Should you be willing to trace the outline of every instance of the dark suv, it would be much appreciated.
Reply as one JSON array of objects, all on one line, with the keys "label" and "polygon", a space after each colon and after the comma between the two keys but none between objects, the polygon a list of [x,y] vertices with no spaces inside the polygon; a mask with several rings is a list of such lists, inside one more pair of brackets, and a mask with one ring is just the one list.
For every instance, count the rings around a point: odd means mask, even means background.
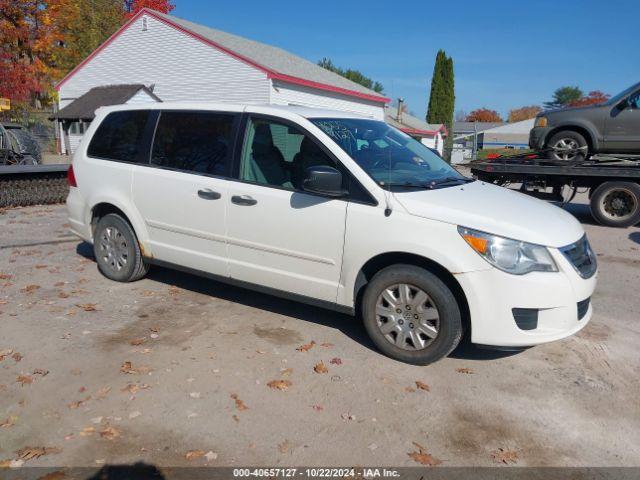
[{"label": "dark suv", "polygon": [[577,107],[540,113],[536,118],[534,126],[530,133],[529,146],[535,150],[546,150],[551,158],[558,161],[577,162],[597,153],[640,154],[640,83],[637,83],[604,103],[585,107]]}]

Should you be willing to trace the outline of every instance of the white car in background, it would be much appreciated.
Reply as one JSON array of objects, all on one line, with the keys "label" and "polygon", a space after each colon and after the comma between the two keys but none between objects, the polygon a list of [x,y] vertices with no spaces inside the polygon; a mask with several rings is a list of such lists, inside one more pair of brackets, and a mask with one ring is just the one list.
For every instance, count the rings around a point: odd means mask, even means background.
[{"label": "white car in background", "polygon": [[374,343],[388,356],[413,364],[428,364],[450,354],[466,331],[472,343],[505,347],[523,347],[561,339],[585,327],[592,314],[590,299],[596,284],[596,260],[578,220],[559,208],[509,190],[464,177],[425,146],[383,122],[341,112],[292,107],[163,103],[151,106],[100,108],[73,160],[69,175],[70,191],[67,201],[71,231],[93,244],[98,267],[107,278],[126,282],[142,278],[152,264],[174,267],[231,283],[359,315]]}]

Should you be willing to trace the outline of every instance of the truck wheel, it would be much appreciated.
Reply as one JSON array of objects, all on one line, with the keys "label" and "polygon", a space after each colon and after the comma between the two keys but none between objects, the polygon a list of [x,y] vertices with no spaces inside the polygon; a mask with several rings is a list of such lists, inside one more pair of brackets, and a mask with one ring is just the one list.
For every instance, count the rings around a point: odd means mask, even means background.
[{"label": "truck wheel", "polygon": [[455,297],[446,285],[435,275],[423,269],[410,265],[400,264],[385,268],[376,274],[366,287],[362,302],[362,314],[365,327],[370,337],[378,348],[389,357],[405,362],[418,365],[427,365],[448,355],[458,344],[462,336],[462,324],[460,310]]},{"label": "truck wheel", "polygon": [[629,182],[619,182],[613,181],[603,183],[594,190],[591,196],[590,206],[593,217],[601,224],[607,226],[624,228],[635,225],[640,222],[640,184]]},{"label": "truck wheel", "polygon": [[547,145],[551,159],[561,162],[577,163],[583,161],[588,156],[588,145],[586,139],[580,134],[574,131],[567,130],[561,131],[552,136]]},{"label": "truck wheel", "polygon": [[100,272],[109,279],[121,282],[130,282],[138,280],[145,276],[150,266],[144,262],[137,238],[132,228],[127,221],[117,214],[108,214],[101,218],[97,224],[94,235],[94,252]]}]

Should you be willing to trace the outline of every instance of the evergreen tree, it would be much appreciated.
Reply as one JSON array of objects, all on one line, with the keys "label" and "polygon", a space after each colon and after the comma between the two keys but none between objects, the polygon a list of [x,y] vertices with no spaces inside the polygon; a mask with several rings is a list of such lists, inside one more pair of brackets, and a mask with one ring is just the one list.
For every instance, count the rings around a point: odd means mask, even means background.
[{"label": "evergreen tree", "polygon": [[363,86],[381,94],[384,93],[384,88],[381,83],[373,80],[360,72],[360,71],[352,69],[345,69],[335,66],[331,60],[331,59],[325,57],[317,63],[318,65]]},{"label": "evergreen tree", "polygon": [[447,56],[443,50],[439,50],[437,54],[432,79],[430,97],[426,119],[428,123],[444,124],[449,132],[445,144],[445,158],[450,159],[450,150],[453,140],[453,122],[455,102],[455,94],[454,67],[452,58]]}]

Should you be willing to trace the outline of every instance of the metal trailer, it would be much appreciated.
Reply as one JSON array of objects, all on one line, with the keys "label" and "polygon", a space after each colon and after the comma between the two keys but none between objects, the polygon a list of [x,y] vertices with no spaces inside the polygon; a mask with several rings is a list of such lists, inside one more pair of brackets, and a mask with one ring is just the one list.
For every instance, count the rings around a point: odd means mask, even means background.
[{"label": "metal trailer", "polygon": [[640,157],[598,156],[579,163],[568,164],[537,157],[536,155],[526,154],[512,157],[500,157],[470,164],[472,174],[479,180],[503,186],[520,183],[520,191],[543,199],[565,203],[571,202],[579,189],[588,189],[591,213],[595,220],[604,225],[615,227],[627,227],[635,225],[640,222]]},{"label": "metal trailer", "polygon": [[59,203],[64,202],[68,193],[67,174],[69,164],[56,164],[54,165],[0,165],[0,208],[45,204]]}]

